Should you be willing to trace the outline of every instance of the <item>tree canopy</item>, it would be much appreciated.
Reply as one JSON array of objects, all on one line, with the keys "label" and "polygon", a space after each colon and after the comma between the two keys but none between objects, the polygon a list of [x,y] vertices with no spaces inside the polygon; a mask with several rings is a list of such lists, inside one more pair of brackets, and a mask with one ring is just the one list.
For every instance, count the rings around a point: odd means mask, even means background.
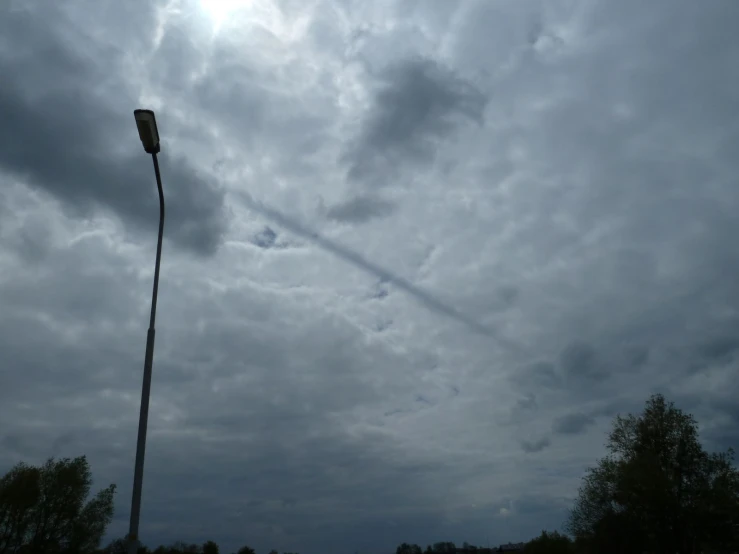
[{"label": "tree canopy", "polygon": [[732,450],[720,453],[706,453],[699,440],[697,423],[692,415],[686,414],[659,395],[654,395],[647,401],[642,415],[617,416],[607,442],[607,453],[584,477],[568,522],[568,528],[582,551],[590,552],[620,552],[691,553],[710,548],[721,549],[737,545],[735,529],[739,519],[739,473],[733,464],[734,454]]},{"label": "tree canopy", "polygon": [[72,459],[49,460],[40,467],[19,463],[0,479],[0,554],[23,552],[32,552],[36,554],[83,554],[95,552],[113,515],[114,484],[100,491],[92,499],[87,500],[93,479],[85,456]]},{"label": "tree canopy", "polygon": [[545,530],[537,537],[529,541],[524,548],[524,554],[570,554],[572,551],[572,541],[568,536],[561,534],[557,531],[549,532]]}]

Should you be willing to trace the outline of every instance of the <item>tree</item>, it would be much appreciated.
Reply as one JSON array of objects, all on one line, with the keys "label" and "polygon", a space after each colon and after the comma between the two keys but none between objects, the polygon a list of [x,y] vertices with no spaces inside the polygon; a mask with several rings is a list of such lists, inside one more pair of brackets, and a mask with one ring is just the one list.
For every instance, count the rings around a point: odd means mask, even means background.
[{"label": "tree", "polygon": [[415,544],[401,543],[396,549],[396,554],[422,554],[422,550],[419,545]]},{"label": "tree", "polygon": [[697,423],[692,415],[684,413],[661,395],[654,395],[647,401],[642,415],[617,416],[607,442],[608,454],[585,474],[568,522],[568,528],[580,549],[595,552],[625,552],[690,553],[709,548],[723,548],[737,544],[734,529],[739,520],[739,472],[733,465],[734,455],[732,450],[722,453],[706,453],[699,441]]},{"label": "tree", "polygon": [[219,554],[219,548],[217,544],[213,541],[208,541],[203,544],[202,549],[202,554]]},{"label": "tree", "polygon": [[179,554],[179,553],[188,554],[200,554],[202,551],[200,546],[196,544],[192,543],[188,543],[181,541],[176,541],[170,548],[171,552]]},{"label": "tree", "polygon": [[[237,554],[256,554],[254,549],[248,546],[242,546],[237,552]],[[269,553],[272,554],[278,554],[277,551],[273,550]]]},{"label": "tree", "polygon": [[570,538],[555,531],[551,533],[544,530],[539,537],[533,539],[524,545],[524,554],[570,554],[572,550],[572,542]]},{"label": "tree", "polygon": [[[101,550],[101,554],[128,554],[128,540],[125,538],[120,538],[114,540]],[[140,545],[137,550],[138,554],[149,554],[149,550],[146,546]]]},{"label": "tree", "polygon": [[91,488],[92,476],[85,456],[73,459],[66,458],[56,461],[51,457],[43,466],[36,467],[21,463],[13,467],[0,481],[0,554],[20,552],[32,552],[36,554],[85,554],[95,552],[113,515],[114,484],[100,491],[86,503]]}]

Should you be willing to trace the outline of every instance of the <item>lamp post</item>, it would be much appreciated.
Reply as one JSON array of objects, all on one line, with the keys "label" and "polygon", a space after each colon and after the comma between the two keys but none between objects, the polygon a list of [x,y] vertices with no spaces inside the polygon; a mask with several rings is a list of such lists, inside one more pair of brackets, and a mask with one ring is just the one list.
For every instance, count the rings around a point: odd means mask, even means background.
[{"label": "lamp post", "polygon": [[159,136],[154,112],[150,110],[136,109],[134,114],[139,135],[145,151],[152,156],[159,196],[160,212],[156,257],[150,319],[147,335],[139,422],[136,453],[134,478],[128,540],[128,554],[136,554],[139,543],[138,535],[147,429],[154,347],[156,311],[165,210],[163,192],[157,155],[160,150]]}]

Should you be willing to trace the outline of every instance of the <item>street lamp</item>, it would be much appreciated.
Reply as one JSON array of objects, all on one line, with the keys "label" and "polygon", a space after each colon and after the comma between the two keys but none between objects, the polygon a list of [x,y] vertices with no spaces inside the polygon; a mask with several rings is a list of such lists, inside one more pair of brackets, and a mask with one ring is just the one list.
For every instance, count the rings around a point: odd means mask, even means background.
[{"label": "street lamp", "polygon": [[160,214],[150,320],[147,336],[142,389],[132,498],[128,542],[128,554],[136,554],[139,542],[138,537],[145,451],[153,359],[155,332],[155,322],[163,231],[164,217],[165,213],[163,192],[157,155],[160,150],[159,135],[154,112],[150,110],[136,109],[134,114],[139,135],[145,151],[152,156],[159,196]]}]

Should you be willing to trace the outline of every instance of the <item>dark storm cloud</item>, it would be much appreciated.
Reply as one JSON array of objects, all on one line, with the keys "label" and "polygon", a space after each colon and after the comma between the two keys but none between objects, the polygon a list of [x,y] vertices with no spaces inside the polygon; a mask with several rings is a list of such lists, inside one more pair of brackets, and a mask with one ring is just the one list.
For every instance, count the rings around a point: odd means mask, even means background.
[{"label": "dark storm cloud", "polygon": [[559,418],[554,421],[552,428],[555,433],[570,435],[580,434],[586,430],[588,426],[594,423],[594,419],[590,416],[584,413],[576,412],[577,413],[572,413]]},{"label": "dark storm cloud", "polygon": [[525,440],[521,442],[521,446],[522,450],[526,453],[535,453],[539,452],[543,450],[551,445],[551,441],[548,437],[544,437],[534,441],[529,441]]},{"label": "dark storm cloud", "polygon": [[340,222],[351,223],[363,223],[375,218],[383,217],[391,214],[394,209],[394,205],[386,200],[380,198],[368,196],[359,196],[335,205],[328,209],[327,213],[327,217]]},{"label": "dark storm cloud", "polygon": [[349,178],[384,186],[383,177],[405,161],[427,161],[434,153],[436,142],[448,136],[460,121],[469,120],[482,123],[487,97],[472,84],[434,61],[416,58],[389,67],[381,76],[381,84],[375,98],[374,105],[367,117],[358,141],[346,156],[350,164]]},{"label": "dark storm cloud", "polygon": [[[60,200],[70,213],[84,216],[95,208],[109,209],[133,228],[156,229],[158,202],[151,160],[140,147],[132,113],[136,105],[134,93],[120,80],[119,54],[104,48],[95,49],[95,57],[86,52],[87,44],[77,45],[43,26],[43,16],[19,10],[4,13],[0,23],[0,33],[13,43],[13,48],[0,52],[0,70],[4,82],[0,92],[0,110],[5,116],[0,130],[0,170],[47,192]],[[226,225],[223,193],[200,175],[182,158],[170,155],[166,142],[168,120],[166,110],[159,114],[160,133],[165,137],[160,158],[167,210],[166,235],[178,243],[200,253],[212,253],[218,246]],[[118,66],[119,73],[112,79],[110,69]]]}]

